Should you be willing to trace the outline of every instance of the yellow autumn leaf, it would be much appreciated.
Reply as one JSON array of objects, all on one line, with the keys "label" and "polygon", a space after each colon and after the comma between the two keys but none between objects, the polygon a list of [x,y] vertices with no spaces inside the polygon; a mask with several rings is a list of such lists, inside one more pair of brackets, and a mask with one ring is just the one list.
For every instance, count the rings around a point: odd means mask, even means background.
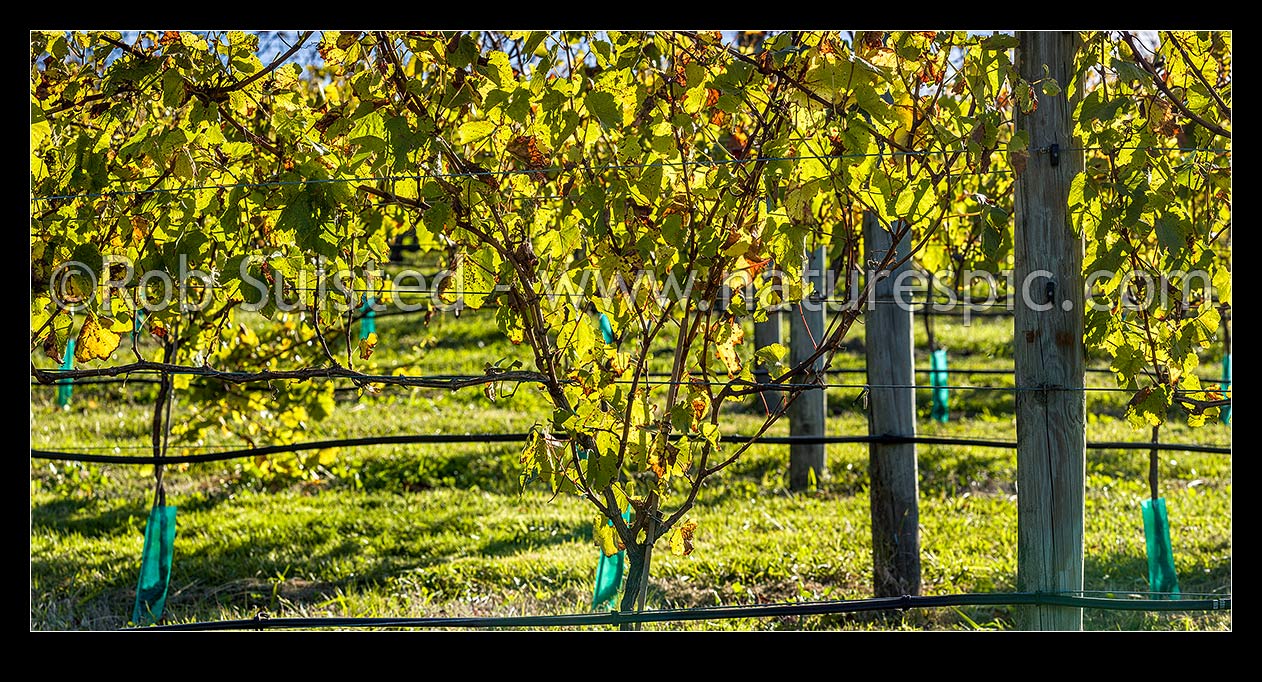
[{"label": "yellow autumn leaf", "polygon": [[686,521],[681,525],[676,527],[672,532],[670,536],[670,546],[672,554],[679,556],[687,556],[694,550],[693,538],[697,523],[690,521]]},{"label": "yellow autumn leaf", "polygon": [[915,106],[911,97],[908,93],[900,93],[897,101],[892,107],[892,111],[896,120],[895,126],[890,135],[894,142],[908,148],[912,148],[913,143],[910,132],[914,121]]},{"label": "yellow autumn leaf", "polygon": [[595,542],[605,556],[614,556],[620,550],[617,540],[617,534],[615,530],[606,520],[602,518],[595,524],[594,531],[594,538]]},{"label": "yellow autumn leaf", "polygon": [[74,354],[76,362],[86,362],[93,359],[107,359],[119,345],[121,341],[121,336],[100,323],[95,315],[90,315],[82,326],[76,341]]},{"label": "yellow autumn leaf", "polygon": [[324,448],[317,451],[317,460],[320,465],[329,466],[335,462],[339,452],[338,448]]},{"label": "yellow autumn leaf", "polygon": [[742,327],[734,319],[715,323],[716,351],[716,357],[722,361],[728,370],[729,376],[733,376],[741,371],[742,363],[734,346],[743,344],[744,333]]},{"label": "yellow autumn leaf", "polygon": [[362,338],[359,343],[359,354],[362,359],[368,359],[373,353],[378,340],[377,334],[375,332],[369,334],[366,338]]}]

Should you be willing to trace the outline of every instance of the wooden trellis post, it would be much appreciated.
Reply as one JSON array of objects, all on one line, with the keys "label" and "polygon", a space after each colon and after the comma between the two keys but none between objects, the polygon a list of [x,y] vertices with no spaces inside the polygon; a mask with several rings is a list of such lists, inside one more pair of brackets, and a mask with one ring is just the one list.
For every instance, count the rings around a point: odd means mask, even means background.
[{"label": "wooden trellis post", "polygon": [[[1014,252],[1017,290],[1014,324],[1014,347],[1016,394],[1018,517],[1018,590],[1033,592],[1071,592],[1083,589],[1085,428],[1083,315],[1084,299],[1082,269],[1084,245],[1071,223],[1067,202],[1071,181],[1083,168],[1083,154],[1072,135],[1075,96],[1069,89],[1078,39],[1075,32],[1019,32],[1015,64],[1022,79],[1032,82],[1049,76],[1065,89],[1061,96],[1039,96],[1036,109],[1026,114],[1015,108],[1015,130],[1028,132],[1031,150],[1025,169],[1016,175]],[[1081,630],[1081,608],[1032,606],[1018,610],[1018,626],[1031,630]]]},{"label": "wooden trellis post", "polygon": [[[871,443],[869,448],[870,501],[873,544],[874,592],[876,596],[920,595],[920,567],[918,521],[918,473],[915,443],[893,444]],[[909,290],[902,291],[903,305],[896,304],[895,285],[898,274],[911,270],[911,262],[906,262],[878,281],[873,290],[874,304],[865,310],[864,319],[868,395],[868,422],[870,435],[916,436],[912,317]],[[880,262],[890,250],[892,236],[872,213],[866,213],[863,223],[866,262]],[[905,257],[909,250],[909,238],[904,238],[895,247],[896,257]],[[881,386],[908,386],[904,388],[885,388]]]},{"label": "wooden trellis post", "polygon": [[[802,303],[795,304],[790,311],[790,366],[795,366],[814,353],[817,344],[823,342],[826,302],[804,299]],[[791,436],[823,436],[826,409],[825,390],[804,390],[788,408]],[[825,444],[794,444],[790,446],[789,483],[792,491],[809,489],[811,480],[821,481],[825,468]],[[808,266],[810,271],[807,284],[814,283],[814,292],[808,291],[807,296],[817,293],[822,297],[829,296],[826,247],[820,246],[809,253]],[[822,356],[814,362],[817,369],[823,369],[824,360]]]}]

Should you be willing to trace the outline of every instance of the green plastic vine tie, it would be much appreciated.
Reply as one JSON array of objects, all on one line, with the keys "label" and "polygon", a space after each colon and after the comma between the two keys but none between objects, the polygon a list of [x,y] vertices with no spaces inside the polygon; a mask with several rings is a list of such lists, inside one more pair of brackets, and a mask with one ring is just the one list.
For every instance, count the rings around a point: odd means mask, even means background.
[{"label": "green plastic vine tie", "polygon": [[1180,590],[1173,559],[1171,536],[1165,498],[1143,499],[1142,509],[1147,550],[1150,592],[1171,595],[1178,594]]},{"label": "green plastic vine tie", "polygon": [[949,402],[948,377],[946,348],[934,350],[931,355],[931,367],[930,378],[932,389],[932,406],[931,417],[944,424],[949,421]]},{"label": "green plastic vine tie", "polygon": [[1173,557],[1168,515],[1164,498],[1159,497],[1158,482],[1158,474],[1159,454],[1158,450],[1160,426],[1155,426],[1152,430],[1152,441],[1153,448],[1150,453],[1149,482],[1150,498],[1141,503],[1145,535],[1149,574],[1150,592],[1156,593],[1159,599],[1180,593]]},{"label": "green plastic vine tie", "polygon": [[[598,559],[592,608],[598,610],[603,608],[612,610],[617,608],[616,601],[625,571],[625,549],[612,556],[605,556],[603,551],[598,550]],[[607,314],[602,313],[599,319],[599,324],[603,339],[607,345],[616,342]],[[629,522],[631,509],[629,505],[622,514],[624,521]],[[580,456],[585,460],[587,455],[584,450]],[[608,526],[613,526],[612,520],[606,520]]]},{"label": "green plastic vine tie", "polygon": [[376,333],[374,304],[375,306],[375,297],[364,297],[362,309],[365,313],[361,320],[360,331],[360,339],[366,339],[371,334]]},{"label": "green plastic vine tie", "polygon": [[[1231,353],[1225,353],[1223,356],[1223,381],[1221,389],[1224,394],[1230,390],[1232,378],[1232,366]],[[1231,406],[1227,405],[1222,408],[1221,416],[1223,424],[1230,424],[1231,416]]]},{"label": "green plastic vine tie", "polygon": [[141,566],[132,616],[133,623],[137,625],[150,625],[158,622],[162,617],[168,592],[176,526],[176,516],[177,510],[176,506],[154,505],[146,523]]},{"label": "green plastic vine tie", "polygon": [[600,328],[605,344],[613,344],[615,341],[615,337],[608,318],[606,314],[602,313],[600,316]]},{"label": "green plastic vine tie", "polygon": [[[58,381],[57,403],[60,408],[65,409],[69,407],[73,391],[73,381],[70,377]],[[65,350],[65,354],[60,369],[65,370],[73,370],[74,366],[74,361],[75,339],[69,339]]]},{"label": "green plastic vine tie", "polygon": [[[625,569],[625,550],[617,552],[614,556],[605,556],[603,551],[598,550],[599,558],[596,573],[594,594],[592,604],[593,610],[605,609],[614,611],[617,607],[617,599],[624,575]],[[627,506],[622,515],[624,521],[629,523],[631,507]],[[613,525],[612,521],[606,520],[609,526]]]},{"label": "green plastic vine tie", "polygon": [[137,308],[132,332],[131,333],[131,340],[134,349],[137,342],[137,336],[142,328],[145,315],[144,308]]}]

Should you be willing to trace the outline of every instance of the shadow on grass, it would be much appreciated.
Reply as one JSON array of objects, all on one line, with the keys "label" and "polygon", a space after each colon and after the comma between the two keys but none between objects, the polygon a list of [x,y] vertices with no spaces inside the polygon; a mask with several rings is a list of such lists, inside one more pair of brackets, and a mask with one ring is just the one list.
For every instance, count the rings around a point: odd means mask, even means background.
[{"label": "shadow on grass", "polygon": [[114,507],[102,510],[103,504],[101,500],[89,498],[66,497],[31,505],[32,530],[38,529],[81,535],[86,538],[101,538],[115,536],[132,531],[135,526],[142,529],[150,509],[150,503],[142,500],[120,501]]},{"label": "shadow on grass", "polygon": [[480,546],[479,555],[487,557],[509,557],[525,551],[536,551],[547,546],[575,542],[590,541],[592,534],[592,527],[586,521],[572,524],[565,524],[565,530],[554,529],[554,532],[546,535],[542,533],[533,533],[494,540]]},{"label": "shadow on grass", "polygon": [[[494,561],[534,552],[546,547],[581,541],[591,534],[587,522],[550,520],[529,525],[509,515],[501,523],[481,524],[482,512],[474,508],[447,509],[395,521],[406,509],[374,507],[368,499],[362,513],[336,514],[323,521],[318,518],[293,519],[266,526],[267,511],[257,516],[259,524],[234,529],[205,518],[185,521],[180,532],[196,536],[213,527],[221,534],[195,551],[188,548],[194,543],[178,534],[171,579],[171,608],[180,618],[216,619],[225,605],[245,609],[291,610],[326,605],[359,586],[379,587],[405,574],[471,559],[482,559],[430,577],[440,591],[455,594],[477,582],[509,584],[512,563],[497,566]],[[78,611],[109,614],[105,627],[124,627],[134,593],[139,557],[121,557],[115,552],[79,560],[63,555],[32,555],[30,564],[41,603],[72,599]],[[47,505],[37,513],[42,525],[62,533],[91,530],[99,537],[133,532],[127,514],[144,512],[142,503],[81,519],[66,518],[84,514],[86,507],[71,500]],[[92,575],[91,593],[83,593],[79,575]],[[382,538],[388,528],[394,537]]]},{"label": "shadow on grass", "polygon": [[[1084,590],[1110,592],[1117,598],[1140,598],[1148,596],[1148,565],[1146,554],[1115,553],[1085,557]],[[1200,622],[1202,627],[1230,627],[1230,613],[1201,611],[1152,612],[1087,609],[1084,613],[1084,629],[1097,630],[1179,629],[1184,624]],[[1231,563],[1229,558],[1197,571],[1181,571],[1178,577],[1181,592],[1190,599],[1197,593],[1231,594]],[[1089,596],[1109,596],[1096,593]]]},{"label": "shadow on grass", "polygon": [[[283,532],[240,535],[220,542],[193,556],[177,552],[173,574],[171,608],[181,619],[216,620],[224,607],[285,613],[326,606],[357,586],[386,584],[402,574],[470,557],[508,557],[549,545],[580,541],[588,535],[585,522],[551,522],[551,534],[527,527],[512,529],[477,545],[453,545],[442,550],[417,545],[366,549],[353,531],[367,532],[352,519],[323,529],[307,521]],[[754,627],[777,629],[1010,629],[1016,626],[1016,607],[990,606],[982,607],[939,608],[879,614],[850,614],[761,621]],[[1176,629],[1193,625],[1200,627],[1230,627],[1230,615],[1199,612],[1147,613],[1086,609],[1083,626],[1089,630]],[[1085,557],[1085,590],[1112,590],[1120,597],[1146,591],[1147,560],[1142,553],[1104,553]],[[134,592],[134,574],[124,569],[111,580],[95,585],[92,595],[80,600],[79,608],[100,613],[118,613],[117,620],[97,626],[122,627]],[[451,510],[399,531],[401,537],[468,535],[476,510]],[[1187,571],[1179,576],[1183,592],[1230,592],[1231,562],[1226,557],[1195,572]],[[508,574],[493,575],[499,568],[470,566],[435,577],[453,595],[481,580],[508,582]],[[668,589],[663,596],[675,606],[710,605],[714,594],[707,588],[689,598]],[[381,557],[371,557],[340,578],[326,581],[317,577],[330,574],[329,566],[382,550]],[[32,573],[46,576],[66,571],[66,558],[32,558]],[[126,532],[126,521],[116,514],[101,516],[97,522],[115,532]],[[763,595],[767,601],[793,601],[793,589]],[[321,537],[304,539],[303,532],[324,536],[327,547],[312,549]],[[994,591],[1014,591],[1012,582],[1000,580]],[[343,534],[342,539],[328,542],[327,533]],[[725,592],[723,601],[740,602]]]},{"label": "shadow on grass", "polygon": [[[1017,627],[1018,606],[977,606],[973,607],[951,607],[850,614],[834,614],[802,619],[784,619],[774,629],[798,629],[805,627],[828,629],[848,628],[865,629],[1013,629]],[[1192,625],[1203,628],[1230,628],[1230,613],[1199,611],[1151,612],[1096,609],[1088,608],[1083,611],[1084,630],[1157,630],[1180,629]],[[1147,560],[1145,555],[1118,553],[1085,557],[1084,566],[1084,591],[1112,591],[1115,598],[1142,598],[1147,596]],[[1225,560],[1194,574],[1180,575],[1180,589],[1192,599],[1191,593],[1213,593],[1226,595],[1230,593],[1231,564]],[[1012,582],[997,586],[995,592],[1017,591]]]},{"label": "shadow on grass", "polygon": [[357,463],[358,482],[366,491],[397,491],[414,492],[438,488],[452,488],[467,489],[475,487],[491,492],[507,495],[518,494],[520,468],[518,451],[514,443],[501,447],[489,446],[483,451],[465,451],[436,454],[421,451],[364,459]]},{"label": "shadow on grass", "polygon": [[[1085,556],[1084,589],[1090,591],[1114,591],[1120,596],[1132,593],[1142,594],[1148,592],[1148,564],[1146,554],[1131,554],[1116,553]],[[1229,594],[1231,586],[1231,564],[1228,548],[1225,541],[1214,549],[1223,551],[1224,559],[1195,571],[1181,570],[1178,576],[1180,591],[1188,594],[1201,593],[1216,593]],[[1175,547],[1175,557],[1178,562],[1178,548]]]}]

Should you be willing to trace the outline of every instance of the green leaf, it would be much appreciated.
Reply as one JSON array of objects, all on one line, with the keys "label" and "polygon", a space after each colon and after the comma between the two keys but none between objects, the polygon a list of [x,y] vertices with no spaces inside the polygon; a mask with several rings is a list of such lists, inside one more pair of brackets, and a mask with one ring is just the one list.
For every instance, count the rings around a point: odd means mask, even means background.
[{"label": "green leaf", "polygon": [[1146,358],[1142,349],[1134,347],[1128,343],[1122,343],[1115,349],[1113,359],[1110,365],[1120,379],[1125,380],[1136,375],[1144,366],[1146,362]]},{"label": "green leaf", "polygon": [[996,34],[983,39],[980,44],[984,50],[993,51],[1005,50],[1018,47],[1019,45],[1019,40],[1015,35],[1003,34]]},{"label": "green leaf", "polygon": [[602,490],[612,482],[617,473],[617,461],[616,454],[612,452],[602,454],[597,452],[589,452],[587,475],[589,486],[594,490]]},{"label": "green leaf", "polygon": [[605,128],[620,128],[623,124],[623,112],[615,97],[610,93],[602,91],[589,91],[584,100],[586,107],[598,120]]},{"label": "green leaf", "polygon": [[500,305],[495,308],[495,317],[497,326],[510,342],[515,345],[523,343],[524,338],[524,325],[520,316],[512,310],[510,306],[504,305]]},{"label": "green leaf", "polygon": [[1107,101],[1102,101],[1102,95],[1100,90],[1094,90],[1083,99],[1078,118],[1079,123],[1087,121],[1098,120],[1107,122],[1112,120],[1116,115],[1119,108],[1126,104],[1126,99],[1116,97]]},{"label": "green leaf", "polygon": [[424,136],[412,129],[407,119],[401,116],[396,116],[385,121],[385,128],[394,159],[393,166],[397,171],[415,164],[408,158],[423,144]]},{"label": "green leaf", "polygon": [[741,100],[732,94],[724,93],[720,97],[716,105],[720,110],[730,114],[737,112],[741,106]]},{"label": "green leaf", "polygon": [[479,55],[478,45],[470,35],[466,33],[460,37],[456,50],[448,54],[448,61],[449,65],[455,68],[463,68],[475,63],[478,59]]},{"label": "green leaf", "polygon": [[497,86],[502,88],[512,86],[515,82],[512,73],[512,68],[507,54],[500,51],[492,51],[488,58],[488,66],[482,69],[487,76],[489,80]]},{"label": "green leaf", "polygon": [[531,55],[535,53],[536,49],[541,45],[547,36],[547,32],[543,31],[532,31],[526,40],[523,46],[523,54]]},{"label": "green leaf", "polygon": [[769,345],[761,347],[756,350],[754,355],[756,364],[771,366],[778,364],[788,355],[789,349],[785,346],[779,343],[774,343]]},{"label": "green leaf", "polygon": [[1071,208],[1079,206],[1083,204],[1085,200],[1084,195],[1086,191],[1087,181],[1087,177],[1086,173],[1078,173],[1072,180],[1068,195],[1068,204]]},{"label": "green leaf", "polygon": [[467,144],[481,140],[495,132],[495,124],[490,121],[482,121],[473,121],[462,124],[457,131],[456,136],[456,144]]},{"label": "green leaf", "polygon": [[174,161],[174,174],[178,177],[188,180],[195,179],[196,175],[195,171],[188,153],[182,152],[177,152]]},{"label": "green leaf", "polygon": [[1224,265],[1219,265],[1215,270],[1212,277],[1212,286],[1220,303],[1230,305],[1231,303],[1231,272]]},{"label": "green leaf", "polygon": [[185,92],[185,88],[184,81],[178,69],[173,68],[168,70],[163,74],[162,81],[163,105],[172,108],[177,108],[183,103]]},{"label": "green leaf", "polygon": [[933,183],[927,178],[923,178],[914,186],[905,186],[899,194],[895,203],[894,216],[900,218],[914,221],[932,208],[935,197],[931,191]]},{"label": "green leaf", "polygon": [[713,447],[717,447],[720,439],[720,430],[717,424],[706,422],[700,425],[700,430],[703,438]]},{"label": "green leaf", "polygon": [[1158,241],[1165,248],[1176,252],[1187,248],[1186,240],[1191,227],[1183,221],[1169,217],[1159,217],[1153,222]]},{"label": "green leaf", "polygon": [[453,219],[453,213],[450,207],[446,202],[440,201],[433,201],[429,209],[425,211],[422,217],[424,226],[436,237],[441,234],[454,225]]},{"label": "green leaf", "polygon": [[311,194],[305,185],[281,211],[277,218],[277,228],[293,230],[298,245],[302,248],[333,257],[336,250],[330,248],[331,244],[322,238],[323,230],[313,206]]},{"label": "green leaf", "polygon": [[703,108],[707,95],[707,88],[700,86],[689,89],[686,93],[683,100],[683,110],[687,113],[693,115],[697,114]]},{"label": "green leaf", "polygon": [[670,418],[672,426],[675,430],[686,433],[690,430],[694,418],[694,414],[688,402],[681,402],[675,404],[670,411]]},{"label": "green leaf", "polygon": [[33,101],[31,104],[31,141],[32,149],[38,149],[51,135],[51,126],[43,109]]},{"label": "green leaf", "polygon": [[540,477],[545,466],[550,467],[549,459],[545,450],[543,440],[538,428],[531,430],[519,458],[522,468],[519,478],[519,487],[524,491],[527,485]]},{"label": "green leaf", "polygon": [[[76,246],[69,260],[80,263],[87,267],[89,271],[96,275],[101,273],[103,263],[103,259],[99,249],[93,243],[84,243]],[[79,268],[71,268],[70,272],[75,273]]]},{"label": "green leaf", "polygon": [[56,60],[63,60],[69,53],[68,43],[64,35],[58,34],[52,37],[46,49]]},{"label": "green leaf", "polygon": [[504,110],[505,115],[516,122],[525,123],[528,121],[530,113],[530,91],[523,88],[519,88],[513,92],[509,99],[508,103]]},{"label": "green leaf", "polygon": [[678,214],[673,213],[664,217],[661,222],[662,235],[669,244],[683,244],[685,239],[685,233],[682,224],[682,217]]},{"label": "green leaf", "polygon": [[1009,153],[1020,152],[1028,152],[1030,143],[1028,130],[1022,130],[1014,133],[1008,142],[1007,147]]},{"label": "green leaf", "polygon": [[1171,403],[1172,394],[1164,384],[1141,389],[1136,395],[1127,411],[1128,421],[1134,426],[1140,428],[1147,426],[1159,426],[1164,422]]},{"label": "green leaf", "polygon": [[73,323],[73,319],[70,314],[62,313],[56,313],[44,342],[43,347],[46,357],[58,363],[62,362]]},{"label": "green leaf", "polygon": [[1151,75],[1134,61],[1111,57],[1109,67],[1117,73],[1119,79],[1124,81],[1131,82],[1138,80],[1142,81],[1151,82]]},{"label": "green leaf", "polygon": [[1009,214],[1003,209],[997,206],[991,206],[987,207],[985,215],[987,224],[1000,231],[1004,230],[1007,226],[1009,221]]}]

